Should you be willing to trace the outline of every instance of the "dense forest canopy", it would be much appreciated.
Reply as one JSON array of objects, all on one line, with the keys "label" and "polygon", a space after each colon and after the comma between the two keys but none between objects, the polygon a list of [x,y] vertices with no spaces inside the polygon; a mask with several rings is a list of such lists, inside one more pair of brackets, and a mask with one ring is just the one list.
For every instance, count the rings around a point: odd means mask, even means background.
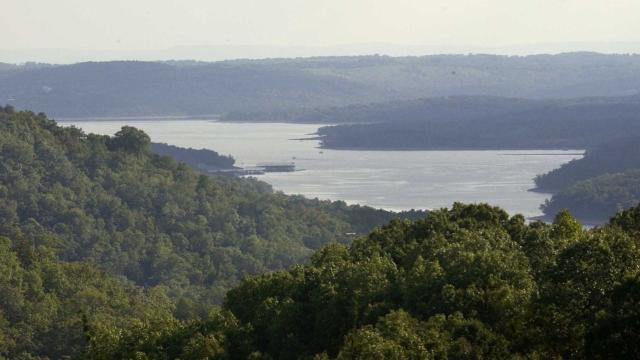
[{"label": "dense forest canopy", "polygon": [[150,150],[150,138],[140,130],[125,126],[113,137],[84,133],[75,127],[61,127],[44,115],[5,107],[0,109],[0,267],[0,356],[29,359],[26,354],[56,358],[79,353],[86,338],[82,333],[87,324],[146,326],[159,322],[198,318],[223,299],[225,292],[245,276],[306,262],[312,251],[330,242],[349,243],[354,237],[394,218],[425,216],[422,212],[395,213],[337,202],[313,200],[273,192],[269,185],[262,182],[228,177],[207,177],[169,157],[155,154]]},{"label": "dense forest canopy", "polygon": [[58,117],[140,116],[161,115],[209,115],[230,113],[261,114],[272,112],[275,117],[282,111],[387,101],[458,95],[481,95],[535,98],[569,98],[591,96],[621,96],[638,94],[640,87],[640,55],[608,55],[593,53],[567,53],[555,55],[511,56],[479,55],[434,55],[419,57],[366,56],[223,61],[214,63],[194,62],[102,62],[55,66],[22,66],[0,72],[0,102],[10,101],[15,107],[45,112]]},{"label": "dense forest canopy", "polygon": [[311,264],[247,278],[228,293],[222,309],[211,313],[206,320],[190,323],[173,323],[161,328],[143,328],[125,332],[108,343],[96,333],[89,340],[88,355],[95,359],[141,358],[148,359],[399,359],[461,359],[638,358],[640,350],[640,206],[618,213],[605,227],[586,230],[566,211],[559,213],[552,224],[537,222],[526,225],[521,215],[510,216],[500,209],[484,205],[455,204],[452,208],[431,212],[426,218],[415,221],[396,220],[355,241],[351,246],[331,244],[315,252]]},{"label": "dense forest canopy", "polygon": [[86,134],[74,127],[61,127],[44,115],[4,107],[0,115],[0,358],[15,359],[77,358],[82,359],[308,359],[633,358],[640,356],[640,205],[616,214],[606,226],[586,230],[566,211],[560,211],[553,223],[531,222],[486,204],[454,204],[451,209],[397,214],[335,202],[311,200],[276,193],[259,181],[201,175],[185,164],[151,152],[149,136],[137,129],[124,126],[114,137]]},{"label": "dense forest canopy", "polygon": [[[63,261],[58,255],[58,248],[54,245],[34,242],[29,231],[34,232],[29,226],[23,226],[24,233],[18,232],[10,237],[0,237],[0,359],[59,359],[82,354],[87,346],[87,327],[90,323],[92,328],[105,329],[104,336],[108,336],[108,331],[140,327],[143,323],[147,326],[165,325],[169,321],[177,321],[176,303],[167,296],[167,289],[161,286],[140,287],[118,276],[109,275],[98,269],[94,263],[82,261]],[[182,316],[189,316],[183,304]]]}]

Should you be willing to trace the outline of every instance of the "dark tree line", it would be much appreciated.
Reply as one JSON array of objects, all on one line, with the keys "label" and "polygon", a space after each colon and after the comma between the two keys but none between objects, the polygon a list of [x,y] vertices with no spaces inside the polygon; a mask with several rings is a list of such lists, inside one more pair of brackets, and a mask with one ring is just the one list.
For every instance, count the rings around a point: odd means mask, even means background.
[{"label": "dark tree line", "polygon": [[640,144],[639,137],[626,137],[619,139],[612,140],[588,150],[583,158],[572,161],[546,174],[538,176],[535,180],[539,190],[554,192],[553,198],[542,206],[543,211],[550,216],[565,208],[570,209],[575,216],[592,222],[603,223],[610,216],[617,211],[634,205],[640,202]]},{"label": "dark tree line", "polygon": [[[540,101],[506,98],[478,97],[455,97],[357,107],[339,109],[329,113],[325,121],[333,121],[342,125],[321,127],[318,132],[323,147],[334,149],[395,149],[408,150],[479,149],[592,149],[605,142],[633,136],[640,137],[640,96],[605,99],[552,100]],[[340,124],[353,119],[353,124]]]},{"label": "dark tree line", "polygon": [[187,163],[194,168],[203,170],[224,169],[230,169],[234,168],[235,160],[230,156],[221,155],[215,151],[206,149],[200,149],[184,148],[162,143],[151,143],[151,149],[154,153],[165,156],[169,156],[178,161]]}]

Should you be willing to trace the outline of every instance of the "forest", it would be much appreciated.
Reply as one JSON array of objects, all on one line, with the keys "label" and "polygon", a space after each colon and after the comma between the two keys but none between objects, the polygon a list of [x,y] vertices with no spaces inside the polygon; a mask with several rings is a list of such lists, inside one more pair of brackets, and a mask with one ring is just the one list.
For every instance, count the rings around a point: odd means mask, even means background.
[{"label": "forest", "polygon": [[521,215],[510,216],[500,209],[486,205],[458,205],[433,212],[421,220],[395,220],[354,241],[350,246],[335,243],[316,250],[309,265],[295,265],[288,269],[245,278],[237,287],[229,291],[221,308],[210,312],[205,319],[191,322],[166,321],[160,324],[135,327],[121,333],[88,324],[86,356],[91,359],[378,359],[545,359],[553,358],[628,359],[640,357],[640,206],[618,213],[604,227],[586,230],[566,211],[560,212],[552,224],[536,222],[527,225]]},{"label": "forest", "polygon": [[559,168],[538,176],[535,180],[537,189],[544,191],[557,191],[574,184],[579,181],[584,180],[605,174],[619,173],[627,170],[640,168],[640,143],[636,137],[623,137],[612,141],[608,141],[587,150],[583,157],[563,165]]},{"label": "forest", "polygon": [[579,218],[592,223],[600,223],[605,221],[611,214],[634,205],[640,203],[640,167],[622,172],[601,175],[579,181],[567,187],[556,193],[541,206],[545,214],[553,214],[562,209],[569,209]]},{"label": "forest", "polygon": [[227,177],[206,177],[185,164],[151,152],[149,136],[137,129],[125,126],[113,137],[84,133],[75,127],[62,127],[42,114],[15,110],[8,106],[0,109],[0,248],[2,252],[0,290],[0,355],[10,359],[78,357],[84,343],[83,328],[90,324],[146,324],[150,321],[181,320],[200,318],[223,300],[225,293],[246,275],[256,274],[306,262],[313,251],[330,242],[345,243],[394,218],[418,218],[425,215],[420,211],[396,213],[337,202],[314,200],[275,192],[265,182]]},{"label": "forest", "polygon": [[554,193],[553,197],[541,207],[547,216],[551,216],[563,208],[570,209],[575,216],[593,223],[600,223],[606,221],[611,214],[619,210],[632,206],[640,201],[640,143],[636,137],[618,139],[606,142],[587,151],[584,157],[570,162],[548,173],[540,175],[535,179],[537,190]]},{"label": "forest", "polygon": [[163,143],[151,143],[150,148],[152,152],[164,156],[169,156],[177,161],[185,163],[196,169],[206,170],[221,169],[234,169],[235,159],[230,156],[221,155],[215,151],[207,149],[203,149],[183,148]]},{"label": "forest", "polygon": [[436,150],[537,149],[587,149],[595,147],[604,142],[640,135],[640,96],[625,97],[537,100],[511,98],[462,96],[346,107],[323,111],[308,112],[297,117],[311,122],[315,119],[325,122],[332,122],[337,125],[321,127],[317,132],[323,147],[331,149],[382,150]]},{"label": "forest", "polygon": [[617,96],[635,95],[640,87],[640,55],[631,55],[576,52],[552,55],[508,56],[475,54],[465,55],[432,55],[415,57],[363,56],[324,57],[289,59],[235,60],[212,62],[184,61],[152,62],[134,61],[88,62],[66,65],[52,65],[28,63],[20,66],[0,66],[0,103],[8,103],[19,109],[41,111],[58,118],[137,116],[195,116],[230,115],[243,118],[277,116],[283,113],[371,103],[465,95],[477,95],[526,98],[530,99]]},{"label": "forest", "polygon": [[59,359],[449,359],[638,358],[640,350],[640,205],[618,212],[605,225],[587,230],[566,210],[558,212],[553,223],[532,222],[485,204],[455,204],[449,209],[419,212],[394,213],[336,202],[312,200],[275,193],[262,181],[203,176],[185,164],[151,152],[149,136],[136,128],[124,127],[112,137],[84,133],[75,127],[61,127],[44,115],[3,107],[0,118],[0,359]]}]

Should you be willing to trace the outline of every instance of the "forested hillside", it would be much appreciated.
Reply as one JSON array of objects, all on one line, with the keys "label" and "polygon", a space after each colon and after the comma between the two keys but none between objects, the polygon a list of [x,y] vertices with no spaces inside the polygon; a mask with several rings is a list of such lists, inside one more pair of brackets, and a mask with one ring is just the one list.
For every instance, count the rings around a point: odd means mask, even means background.
[{"label": "forested hillside", "polygon": [[5,63],[0,63],[0,76],[16,71],[18,67],[18,65],[11,64]]},{"label": "forested hillside", "polygon": [[61,359],[69,356],[82,354],[87,346],[87,326],[104,331],[102,336],[108,336],[107,331],[145,326],[166,326],[177,323],[176,303],[168,297],[166,288],[159,286],[144,288],[135,285],[119,276],[109,275],[98,269],[94,263],[82,261],[62,261],[59,256],[59,238],[52,234],[40,235],[35,238],[37,223],[33,220],[20,229],[13,227],[10,237],[0,237],[0,359]]},{"label": "forested hillside", "polygon": [[555,193],[550,201],[541,206],[547,216],[551,216],[561,209],[565,208],[569,209],[578,217],[591,222],[600,223],[605,221],[612,213],[640,202],[640,137],[633,137],[613,140],[588,150],[583,158],[572,161],[546,174],[540,175],[536,179],[537,190]]},{"label": "forested hillside", "polygon": [[228,293],[222,310],[211,313],[206,321],[127,331],[107,341],[96,332],[90,332],[88,354],[95,359],[143,358],[148,359],[218,359],[522,359],[631,359],[640,356],[640,206],[618,214],[604,227],[586,231],[568,212],[561,212],[552,224],[537,222],[527,225],[521,215],[509,217],[503,210],[485,205],[454,204],[453,208],[431,212],[426,219],[415,221],[394,221],[347,246],[335,244],[320,249],[313,255],[311,264],[248,278]]},{"label": "forested hillside", "polygon": [[219,63],[201,64],[197,66],[181,66],[164,63],[126,62],[83,63],[22,71],[6,77],[0,83],[0,100],[7,101],[19,108],[46,112],[57,117],[190,115],[213,115],[240,109],[266,110],[310,106],[333,106],[351,102],[361,102],[369,95],[383,96],[349,80],[332,76],[316,75],[297,70],[287,70]]},{"label": "forested hillside", "polygon": [[549,215],[556,213],[562,209],[569,209],[578,217],[587,221],[598,223],[602,222],[615,212],[634,205],[640,203],[640,167],[635,169],[622,172],[608,173],[578,181],[557,192],[542,207],[543,211]]},{"label": "forested hillside", "polygon": [[223,61],[214,63],[192,62],[99,62],[47,67],[39,66],[19,66],[0,73],[3,78],[0,84],[0,102],[9,102],[16,107],[46,112],[57,117],[84,117],[182,115],[195,116],[234,113],[236,118],[259,118],[273,120],[288,111],[380,102],[460,95],[481,95],[532,98],[570,98],[590,96],[622,96],[638,94],[640,90],[640,55],[608,55],[593,53],[567,53],[555,55],[515,56],[473,55],[436,55],[417,57],[365,56]]},{"label": "forested hillside", "polygon": [[[601,143],[615,139],[632,136],[640,136],[640,96],[614,98],[590,98],[567,100],[551,100],[539,101],[519,99],[480,97],[456,97],[366,106],[337,109],[317,116],[328,122],[333,118],[335,123],[355,122],[355,124],[321,127],[318,132],[323,147],[335,149],[558,149],[582,149],[594,147]],[[313,118],[313,113],[307,113]]]},{"label": "forested hillside", "polygon": [[58,117],[132,116],[175,115],[213,115],[241,109],[261,110],[291,108],[310,106],[332,106],[353,102],[361,102],[369,95],[379,97],[383,95],[345,79],[332,76],[310,74],[300,70],[275,69],[268,66],[247,66],[224,63],[206,63],[195,66],[183,66],[165,63],[121,61],[101,63],[84,63],[21,71],[5,78],[0,84],[0,100],[7,101],[19,108],[43,111]]},{"label": "forested hillside", "polygon": [[[62,128],[45,116],[4,107],[0,113],[0,355],[8,359],[80,358],[85,359],[250,359],[565,358],[634,358],[640,355],[640,329],[637,309],[640,304],[640,206],[618,213],[605,227],[586,230],[567,212],[559,212],[553,224],[535,222],[526,225],[524,218],[483,204],[463,205],[431,212],[399,214],[273,193],[265,183],[231,178],[209,178],[172,159],[151,153],[147,134],[127,126],[113,137],[86,134],[75,128]],[[389,222],[366,235],[375,225]]]},{"label": "forested hillside", "polygon": [[[355,236],[397,217],[422,217],[421,211],[399,214],[336,202],[312,200],[273,192],[267,184],[257,181],[221,177],[209,178],[170,158],[151,153],[149,136],[136,128],[125,127],[113,137],[87,134],[76,128],[62,128],[42,114],[15,111],[10,107],[0,108],[0,322],[0,357],[17,358],[23,353],[54,358],[78,354],[84,343],[83,326],[134,326],[155,327],[157,323],[196,318],[206,315],[212,304],[219,303],[227,290],[245,276],[305,262],[313,250],[329,242],[350,243]],[[118,331],[114,331],[100,336],[117,336]]]},{"label": "forested hillside", "polygon": [[[505,113],[522,112],[556,104],[564,102],[561,100],[548,100],[487,96],[458,96],[439,97],[350,105],[342,107],[318,108],[293,111],[283,111],[274,113],[264,112],[259,113],[233,112],[226,115],[225,120],[264,121],[271,121],[275,119],[297,123],[363,124],[380,123],[398,123],[428,121],[459,121],[490,117],[500,115]],[[564,100],[573,102],[574,100]]]},{"label": "forested hillside", "polygon": [[572,185],[579,181],[605,174],[619,173],[632,169],[640,169],[640,138],[636,137],[623,137],[606,142],[600,145],[587,150],[583,158],[575,160],[563,165],[559,168],[538,176],[535,180],[537,189],[544,191],[557,191]]}]

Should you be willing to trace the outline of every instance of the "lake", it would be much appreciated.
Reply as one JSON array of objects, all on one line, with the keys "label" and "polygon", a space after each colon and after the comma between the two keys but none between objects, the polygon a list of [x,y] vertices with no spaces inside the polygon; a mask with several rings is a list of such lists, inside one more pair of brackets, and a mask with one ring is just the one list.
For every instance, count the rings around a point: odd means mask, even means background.
[{"label": "lake", "polygon": [[205,148],[233,156],[238,166],[246,167],[266,162],[294,162],[299,171],[284,173],[268,173],[256,177],[269,183],[277,190],[290,194],[301,194],[313,198],[338,200],[392,210],[431,209],[450,206],[454,201],[471,202],[488,202],[502,207],[511,213],[520,213],[528,217],[541,215],[539,207],[549,195],[528,191],[534,186],[533,179],[536,175],[549,171],[573,159],[582,157],[577,150],[475,151],[363,151],[318,149],[316,140],[297,140],[315,132],[320,125],[277,123],[233,123],[210,120],[98,120],[92,121],[61,121],[61,125],[74,125],[88,132],[112,135],[126,124],[145,130],[154,142],[164,142],[182,147]]}]

